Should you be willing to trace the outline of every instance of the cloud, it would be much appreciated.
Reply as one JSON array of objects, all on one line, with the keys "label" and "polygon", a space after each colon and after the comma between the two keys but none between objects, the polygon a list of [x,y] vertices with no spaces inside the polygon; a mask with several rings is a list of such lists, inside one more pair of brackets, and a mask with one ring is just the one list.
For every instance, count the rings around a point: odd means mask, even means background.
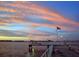
[{"label": "cloud", "polygon": [[[15,23],[26,23],[30,22],[32,26],[43,26],[51,28],[56,28],[56,26],[60,26],[63,30],[70,30],[68,31],[74,30],[75,26],[78,27],[79,25],[79,23],[76,22],[62,16],[60,15],[62,14],[57,14],[59,13],[52,11],[54,10],[50,11],[50,10],[46,8],[42,8],[44,7],[38,5],[31,2],[12,2],[14,3],[10,3],[0,4],[2,5],[6,6],[5,5],[12,7],[17,7],[14,9],[15,8],[11,8],[7,7],[9,8],[5,7],[0,7],[0,11],[1,10],[8,12],[17,13],[14,15],[11,14],[9,15],[6,14],[1,16],[4,18],[7,17],[7,19],[0,19],[1,23],[0,21],[0,24],[6,24],[14,22]],[[48,20],[49,21],[55,23],[53,24],[49,24],[47,23],[43,24],[31,21],[27,21],[30,19],[27,19],[27,16],[31,16],[29,15],[33,16],[34,15],[38,16],[42,19],[41,21],[42,23],[42,20]],[[72,26],[67,26],[63,24],[68,24],[73,26],[71,27]],[[39,19],[34,19],[37,20]],[[1,3],[3,3],[2,1]]]}]

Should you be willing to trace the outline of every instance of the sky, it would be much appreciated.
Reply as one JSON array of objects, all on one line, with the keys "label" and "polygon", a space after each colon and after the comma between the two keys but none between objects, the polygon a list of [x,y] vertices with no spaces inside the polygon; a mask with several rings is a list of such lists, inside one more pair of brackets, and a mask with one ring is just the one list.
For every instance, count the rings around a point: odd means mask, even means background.
[{"label": "sky", "polygon": [[[53,1],[42,1],[36,2],[38,1],[32,2],[34,1],[22,2],[17,1],[12,2],[8,1],[9,2],[0,2],[0,40],[21,40],[22,37],[22,40],[57,40],[57,32],[58,34],[58,40],[79,40],[79,2],[71,1],[72,2],[66,1],[59,1],[61,2]],[[57,30],[57,27],[61,28],[59,29],[61,30]]]}]

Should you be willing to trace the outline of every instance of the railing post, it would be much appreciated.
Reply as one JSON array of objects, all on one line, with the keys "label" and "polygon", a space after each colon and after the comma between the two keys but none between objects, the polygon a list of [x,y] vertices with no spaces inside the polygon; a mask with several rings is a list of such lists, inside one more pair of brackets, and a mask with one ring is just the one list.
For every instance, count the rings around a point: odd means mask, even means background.
[{"label": "railing post", "polygon": [[48,56],[49,57],[53,56],[52,55],[53,49],[53,45],[49,45]]},{"label": "railing post", "polygon": [[29,56],[32,56],[32,45],[33,44],[29,45]]},{"label": "railing post", "polygon": [[46,55],[47,56],[48,56],[49,48],[50,45],[47,45],[48,52],[47,50]]}]

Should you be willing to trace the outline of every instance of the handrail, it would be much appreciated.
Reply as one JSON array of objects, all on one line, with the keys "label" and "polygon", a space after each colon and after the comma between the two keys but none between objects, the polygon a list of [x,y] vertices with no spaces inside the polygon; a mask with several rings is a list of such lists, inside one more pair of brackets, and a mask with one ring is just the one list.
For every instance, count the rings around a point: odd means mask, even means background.
[{"label": "handrail", "polygon": [[44,56],[47,52],[49,49],[49,47],[41,56],[41,57],[45,57]]}]

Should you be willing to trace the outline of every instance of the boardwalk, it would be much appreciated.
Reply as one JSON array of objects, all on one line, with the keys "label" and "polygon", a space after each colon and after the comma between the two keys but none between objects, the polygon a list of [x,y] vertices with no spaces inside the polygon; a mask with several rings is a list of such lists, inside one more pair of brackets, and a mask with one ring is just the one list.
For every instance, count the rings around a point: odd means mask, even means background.
[{"label": "boardwalk", "polygon": [[[79,53],[78,52],[79,52],[79,48],[77,43],[75,44],[75,42],[72,44],[72,47],[73,49],[72,50],[69,50],[69,48],[64,43],[62,45],[60,43],[57,43],[56,44],[52,42],[45,41],[43,42],[43,41],[39,41],[37,42],[35,41],[35,42],[25,41],[25,42],[19,42],[17,41],[17,42],[14,41],[14,42],[0,42],[0,57],[28,57],[28,52],[29,52],[29,44],[32,44],[33,46],[32,46],[34,48],[35,51],[34,51],[34,55],[35,57],[41,57],[42,54],[46,51],[47,48],[47,44],[52,44],[54,46],[54,48],[52,48],[53,49],[52,56],[51,57],[79,57]],[[58,51],[56,51],[58,49]],[[37,44],[35,45],[35,44]],[[41,42],[41,43],[40,43]],[[69,43],[68,43],[69,44]],[[58,44],[59,44],[59,45]],[[75,44],[75,45],[74,44]],[[78,52],[77,52],[78,51]]]}]

